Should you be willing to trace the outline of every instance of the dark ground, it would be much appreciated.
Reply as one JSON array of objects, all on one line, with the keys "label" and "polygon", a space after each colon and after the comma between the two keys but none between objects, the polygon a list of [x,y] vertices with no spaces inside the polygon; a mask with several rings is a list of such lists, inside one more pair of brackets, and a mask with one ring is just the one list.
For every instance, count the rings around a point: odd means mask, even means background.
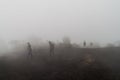
[{"label": "dark ground", "polygon": [[119,70],[120,65],[119,60],[120,62],[120,48],[96,48],[92,49],[88,48],[56,48],[54,56],[49,56],[49,50],[47,49],[38,49],[33,51],[33,53],[34,55],[32,59],[28,58],[27,59],[26,53],[22,53],[20,52],[17,54],[21,54],[21,55],[14,57],[5,56],[0,58],[0,80],[120,80],[120,68]]}]

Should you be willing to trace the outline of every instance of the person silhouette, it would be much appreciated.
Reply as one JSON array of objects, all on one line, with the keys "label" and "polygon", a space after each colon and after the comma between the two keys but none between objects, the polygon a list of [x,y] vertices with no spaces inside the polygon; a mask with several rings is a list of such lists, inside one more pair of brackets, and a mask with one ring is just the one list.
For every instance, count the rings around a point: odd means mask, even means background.
[{"label": "person silhouette", "polygon": [[54,49],[55,47],[53,42],[49,41],[50,51],[50,56],[54,55]]},{"label": "person silhouette", "polygon": [[91,41],[90,46],[93,47],[93,43]]},{"label": "person silhouette", "polygon": [[83,44],[84,47],[86,47],[86,41],[84,41]]},{"label": "person silhouette", "polygon": [[30,42],[27,42],[27,46],[28,52],[28,57],[32,58],[33,56],[32,52],[32,48]]}]

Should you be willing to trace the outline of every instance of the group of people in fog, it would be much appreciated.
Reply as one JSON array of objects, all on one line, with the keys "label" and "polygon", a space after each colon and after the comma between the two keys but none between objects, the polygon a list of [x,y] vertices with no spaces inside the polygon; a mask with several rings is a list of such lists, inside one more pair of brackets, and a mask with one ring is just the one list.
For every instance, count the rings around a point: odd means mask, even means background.
[{"label": "group of people in fog", "polygon": [[[49,48],[50,56],[53,56],[55,52],[54,53],[55,48],[55,44],[51,41],[48,41],[50,49]],[[32,47],[30,42],[27,43],[28,56],[30,58],[34,57],[33,56],[33,52]]]},{"label": "group of people in fog", "polygon": [[[85,40],[83,43],[84,48],[85,47],[87,47],[87,44]],[[90,47],[94,46],[93,45],[92,41],[90,44]]]},{"label": "group of people in fog", "polygon": [[[49,50],[50,56],[53,56],[55,53],[55,45],[52,41],[48,41],[49,45]],[[33,57],[33,53],[32,46],[30,42],[27,42],[27,47],[28,53],[28,57],[31,58]],[[83,43],[84,48],[85,47],[88,46],[85,44],[87,44],[85,40]],[[93,43],[91,41],[90,46],[93,46]]]}]

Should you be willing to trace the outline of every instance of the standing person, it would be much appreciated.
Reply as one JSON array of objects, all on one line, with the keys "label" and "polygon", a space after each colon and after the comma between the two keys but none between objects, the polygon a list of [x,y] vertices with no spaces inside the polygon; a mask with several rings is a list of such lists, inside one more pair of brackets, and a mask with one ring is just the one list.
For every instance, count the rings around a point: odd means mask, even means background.
[{"label": "standing person", "polygon": [[28,53],[28,57],[32,58],[33,56],[32,52],[32,48],[30,42],[28,42],[27,45]]},{"label": "standing person", "polygon": [[91,41],[90,46],[91,47],[93,47],[93,43]]},{"label": "standing person", "polygon": [[86,47],[86,41],[84,41],[83,46]]},{"label": "standing person", "polygon": [[49,41],[50,51],[50,56],[54,55],[54,49],[55,47],[53,42]]}]

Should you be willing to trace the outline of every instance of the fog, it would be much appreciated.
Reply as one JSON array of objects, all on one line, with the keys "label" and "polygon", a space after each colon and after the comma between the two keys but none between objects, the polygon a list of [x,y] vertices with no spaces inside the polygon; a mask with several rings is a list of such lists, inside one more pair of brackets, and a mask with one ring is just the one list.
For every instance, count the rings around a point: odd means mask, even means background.
[{"label": "fog", "polygon": [[93,0],[61,0],[59,1],[53,0],[7,0],[1,0],[0,3],[0,35],[2,39],[8,42],[12,40],[23,40],[32,36],[35,36],[39,37],[44,40],[55,40],[53,41],[59,40],[63,37],[65,36],[69,36],[72,40],[74,42],[80,43],[84,40],[89,41],[93,41],[98,42],[102,44],[110,43],[112,42],[119,41],[120,39],[118,36],[120,33],[120,22],[119,24],[120,18],[120,8],[119,10],[120,4],[119,6],[120,1],[118,0],[99,0],[101,1]]},{"label": "fog", "polygon": [[31,51],[32,56],[30,56],[29,49],[26,48],[28,47],[26,41],[16,40],[11,41],[12,46],[10,48],[12,49],[4,55],[0,56],[0,70],[1,68],[0,74],[3,76],[0,76],[0,79],[3,80],[48,80],[119,80],[120,78],[120,68],[119,70],[120,64],[119,66],[120,57],[119,59],[120,53],[120,46],[118,47],[116,47],[110,44],[106,47],[102,48],[104,47],[95,46],[95,44],[90,46],[87,45],[81,46],[78,44],[72,43],[70,39],[66,37],[64,37],[62,42],[59,42],[55,43],[55,45],[54,54],[53,52],[51,56],[50,47],[47,41],[36,41],[39,39],[34,39],[26,40],[30,42],[32,49],[32,53]]},{"label": "fog", "polygon": [[119,38],[120,30],[120,22],[119,24],[120,18],[120,1],[118,0],[0,0],[0,58],[0,80],[120,80],[120,71],[119,67],[120,67],[119,63],[120,59],[120,36]]}]

